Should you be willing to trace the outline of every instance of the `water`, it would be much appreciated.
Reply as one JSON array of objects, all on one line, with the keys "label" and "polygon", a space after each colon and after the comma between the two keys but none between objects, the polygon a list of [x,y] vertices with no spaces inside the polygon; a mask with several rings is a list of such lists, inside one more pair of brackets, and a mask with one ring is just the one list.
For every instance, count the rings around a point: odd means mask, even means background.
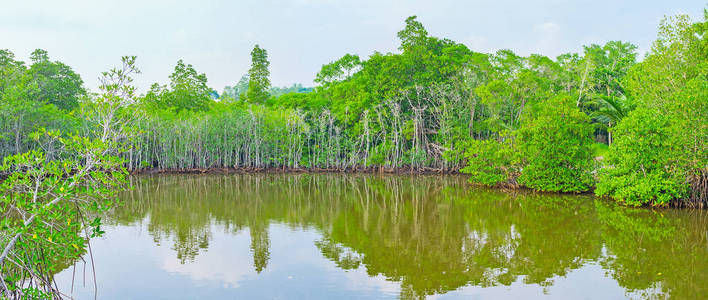
[{"label": "water", "polygon": [[708,299],[708,215],[707,211],[630,209],[585,196],[507,192],[469,187],[462,177],[313,174],[265,175],[180,175],[132,177],[132,190],[122,194],[122,205],[106,218],[105,236],[92,241],[98,289],[95,290],[91,265],[78,262],[57,275],[58,285],[78,299],[93,299],[96,291],[99,299],[394,299],[398,298],[463,299],[604,299],[649,298]]}]

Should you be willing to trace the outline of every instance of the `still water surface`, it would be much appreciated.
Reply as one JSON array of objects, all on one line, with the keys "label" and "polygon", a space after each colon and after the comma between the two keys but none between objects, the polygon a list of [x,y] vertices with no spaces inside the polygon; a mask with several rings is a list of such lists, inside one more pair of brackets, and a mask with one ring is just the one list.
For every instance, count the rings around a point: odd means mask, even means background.
[{"label": "still water surface", "polygon": [[[106,218],[105,236],[91,241],[95,262],[98,299],[414,299],[602,299],[651,298],[708,299],[708,215],[706,211],[629,209],[587,196],[538,194],[481,189],[468,186],[462,176],[392,176],[321,174],[256,175],[170,175],[132,177],[132,189],[122,195],[122,205]],[[58,284],[79,299],[93,299],[95,290],[90,264],[80,262],[57,275]]]}]

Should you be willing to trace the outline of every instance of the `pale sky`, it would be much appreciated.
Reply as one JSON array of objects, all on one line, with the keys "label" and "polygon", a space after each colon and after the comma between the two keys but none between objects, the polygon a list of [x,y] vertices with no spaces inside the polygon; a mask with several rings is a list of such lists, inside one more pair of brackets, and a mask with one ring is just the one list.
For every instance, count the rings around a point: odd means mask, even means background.
[{"label": "pale sky", "polygon": [[506,0],[435,1],[373,0],[344,1],[324,0],[254,0],[232,1],[124,0],[120,1],[80,0],[0,0],[0,49],[9,49],[20,59],[27,61],[31,51],[40,48],[47,50],[52,60],[59,60],[73,67],[84,79],[87,88],[96,90],[99,73],[117,65],[122,55],[136,55],[142,73],[136,77],[136,84],[143,93],[153,82],[166,83],[177,61],[182,58],[208,77],[210,86],[220,92],[227,85],[234,85],[250,66],[250,50],[256,43],[267,49],[271,63],[271,78],[274,86],[284,86],[299,82],[309,86],[322,65],[349,53],[367,57],[374,52],[396,52],[399,42],[395,34],[403,28],[405,17],[416,14],[431,35],[464,43],[474,51],[491,52],[501,49],[510,49],[521,55],[536,53],[553,57],[564,52],[580,52],[583,45],[614,40],[628,41],[638,46],[641,53],[647,51],[655,38],[659,22],[665,15],[688,14],[696,21],[703,19],[703,10],[708,3],[703,0],[581,0],[510,1]]}]

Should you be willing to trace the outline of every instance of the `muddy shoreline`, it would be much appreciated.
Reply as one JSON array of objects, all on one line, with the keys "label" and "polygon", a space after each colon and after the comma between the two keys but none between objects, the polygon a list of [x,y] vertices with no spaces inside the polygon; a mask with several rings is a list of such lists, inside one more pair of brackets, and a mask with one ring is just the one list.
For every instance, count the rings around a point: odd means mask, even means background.
[{"label": "muddy shoreline", "polygon": [[130,174],[136,175],[147,174],[241,174],[264,173],[344,173],[389,174],[435,175],[456,175],[463,174],[456,170],[452,169],[448,170],[444,169],[438,169],[425,167],[421,168],[411,168],[407,167],[399,168],[356,168],[334,169],[312,168],[292,168],[274,167],[264,168],[238,167],[236,168],[208,168],[170,169],[162,169],[156,168],[133,170],[129,170]]}]

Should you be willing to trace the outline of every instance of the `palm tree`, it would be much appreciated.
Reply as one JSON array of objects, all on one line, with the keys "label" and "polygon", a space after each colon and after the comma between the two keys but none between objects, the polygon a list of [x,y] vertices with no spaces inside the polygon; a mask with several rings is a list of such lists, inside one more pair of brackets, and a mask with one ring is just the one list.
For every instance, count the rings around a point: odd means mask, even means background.
[{"label": "palm tree", "polygon": [[598,96],[591,98],[588,104],[596,109],[589,114],[596,122],[604,127],[606,126],[608,133],[608,145],[611,145],[612,141],[612,137],[610,129],[613,126],[619,123],[628,113],[634,109],[634,104],[624,94],[618,97],[612,96]]}]

